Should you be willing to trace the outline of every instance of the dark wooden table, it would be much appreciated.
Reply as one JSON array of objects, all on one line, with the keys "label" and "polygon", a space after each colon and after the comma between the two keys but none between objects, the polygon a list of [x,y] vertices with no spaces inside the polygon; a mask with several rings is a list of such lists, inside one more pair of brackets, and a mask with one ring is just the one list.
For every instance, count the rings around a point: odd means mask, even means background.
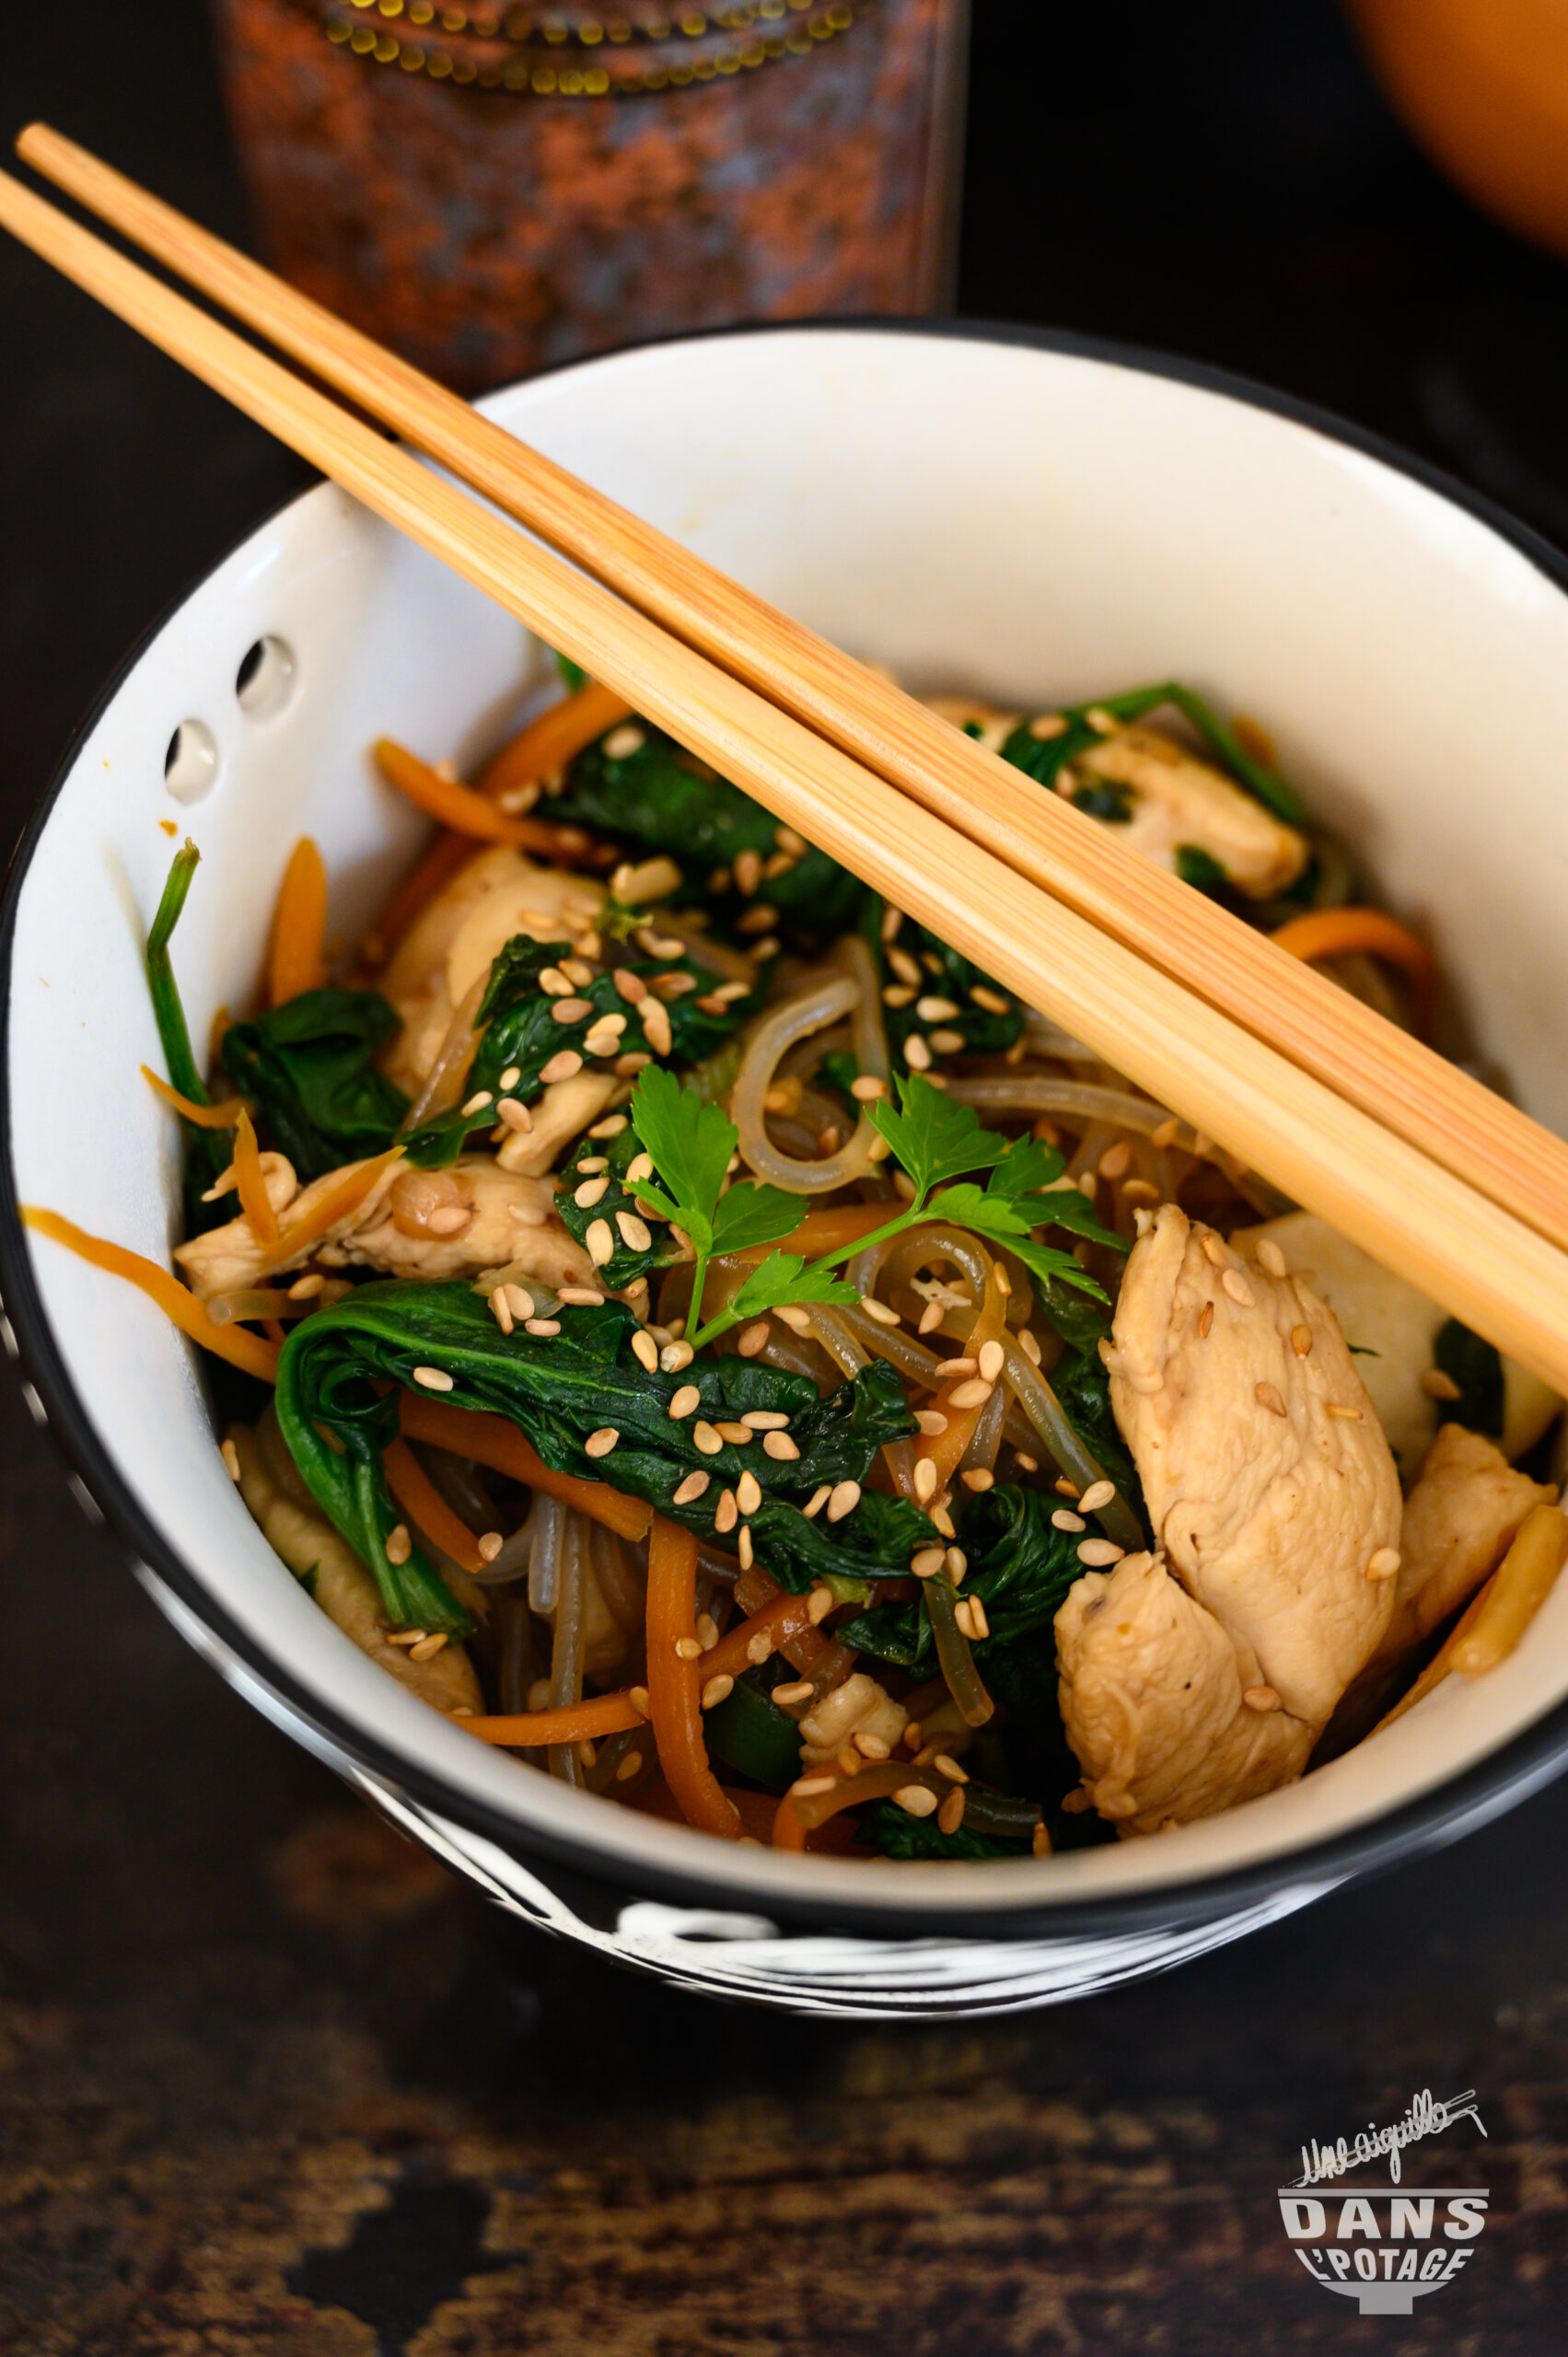
[{"label": "dark wooden table", "polygon": [[[6,1674],[0,1784],[0,2350],[18,2357],[883,2357],[1254,2350],[1540,2352],[1561,2349],[1568,2174],[1568,1787],[1559,1786],[1466,1842],[1157,1982],[1018,2021],[862,2030],[751,2015],[674,1996],[512,1927],[366,1816],[327,1775],[226,1691],[162,1624],[104,1537],[87,1528],[13,1384],[0,1385],[0,1551]],[[975,314],[1053,321],[1194,352],[1328,401],[1474,479],[1549,530],[1568,531],[1568,431],[1561,403],[1568,273],[1494,233],[1427,172],[1380,106],[1326,0],[1230,0],[1162,16],[1101,1],[1087,27],[981,0],[962,299]],[[29,261],[0,250],[0,789],[14,834],[97,683],[144,623],[299,477],[293,462]],[[81,1],[5,24],[6,122],[42,112],[221,227],[244,234],[196,0],[141,9]],[[1476,2087],[1482,2120],[1411,2155],[1411,2177],[1490,2186],[1493,2213],[1468,2270],[1405,2320],[1365,2318],[1310,2283],[1285,2246],[1273,2197],[1303,2143],[1398,2117],[1414,2092]]]}]

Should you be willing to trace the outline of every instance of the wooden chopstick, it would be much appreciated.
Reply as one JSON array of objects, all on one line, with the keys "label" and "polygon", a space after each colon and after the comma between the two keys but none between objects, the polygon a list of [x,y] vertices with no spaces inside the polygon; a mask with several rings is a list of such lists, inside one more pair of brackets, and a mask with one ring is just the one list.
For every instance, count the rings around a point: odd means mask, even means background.
[{"label": "wooden chopstick", "polygon": [[472,410],[469,404],[46,125],[32,124],[16,143],[23,157],[166,264],[496,504],[622,598],[1167,973],[1554,1241],[1568,1246],[1568,1144],[1236,917],[1123,848],[1113,833],[1040,788],[880,677]]},{"label": "wooden chopstick", "polygon": [[11,179],[0,174],[0,224],[380,515],[434,553],[840,862],[1075,1033],[1104,1057],[1557,1387],[1568,1391],[1568,1258],[1508,1213],[1016,872],[524,535]]}]

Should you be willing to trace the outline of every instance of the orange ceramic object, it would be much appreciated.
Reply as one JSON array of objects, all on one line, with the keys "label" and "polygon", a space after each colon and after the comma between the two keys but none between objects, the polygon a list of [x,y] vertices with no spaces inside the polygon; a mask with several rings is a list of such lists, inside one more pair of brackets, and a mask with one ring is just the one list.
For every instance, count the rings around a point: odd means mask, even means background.
[{"label": "orange ceramic object", "polygon": [[1411,133],[1464,191],[1507,226],[1568,256],[1568,0],[1347,0],[1377,75]]},{"label": "orange ceramic object", "polygon": [[276,268],[312,296],[459,389],[474,391],[592,352],[738,320],[928,312],[947,299],[968,0],[732,0],[677,10],[645,0],[556,0],[549,8],[430,0],[214,0],[228,109],[264,248]]}]

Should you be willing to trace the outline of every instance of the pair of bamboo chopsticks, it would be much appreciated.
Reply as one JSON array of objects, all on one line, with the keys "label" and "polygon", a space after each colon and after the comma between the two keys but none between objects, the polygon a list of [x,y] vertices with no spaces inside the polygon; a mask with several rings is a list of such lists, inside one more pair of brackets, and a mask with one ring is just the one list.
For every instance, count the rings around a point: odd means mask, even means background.
[{"label": "pair of bamboo chopsticks", "polygon": [[17,142],[24,157],[210,296],[573,560],[575,570],[8,177],[0,174],[0,224],[381,515],[425,546],[808,838],[1085,1039],[1096,1051],[1556,1386],[1568,1385],[1568,1146],[1198,894],[1127,853],[1114,838],[854,662],[506,434],[436,385],[56,134],[34,125]]}]

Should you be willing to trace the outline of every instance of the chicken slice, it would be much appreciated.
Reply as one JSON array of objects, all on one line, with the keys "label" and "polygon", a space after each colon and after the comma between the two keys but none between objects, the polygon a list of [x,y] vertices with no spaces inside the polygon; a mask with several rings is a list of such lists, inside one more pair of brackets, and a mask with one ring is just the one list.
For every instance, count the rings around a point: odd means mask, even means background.
[{"label": "chicken slice", "polygon": [[1393,1614],[1376,1657],[1378,1662],[1397,1658],[1424,1638],[1468,1599],[1497,1566],[1533,1506],[1556,1503],[1556,1485],[1539,1483],[1513,1469],[1491,1440],[1454,1423],[1439,1430],[1405,1504]]},{"label": "chicken slice", "polygon": [[878,1681],[863,1672],[855,1672],[820,1699],[800,1724],[803,1766],[820,1766],[835,1759],[858,1733],[883,1742],[889,1753],[900,1739],[909,1717],[908,1709],[889,1697]]},{"label": "chicken slice", "polygon": [[[506,1172],[489,1155],[461,1155],[447,1171],[427,1172],[396,1164],[382,1173],[362,1204],[278,1267],[291,1269],[310,1259],[330,1267],[366,1266],[396,1276],[442,1282],[505,1266],[525,1282],[530,1276],[552,1287],[595,1284],[594,1266],[556,1214],[551,1180]],[[254,1284],[264,1271],[267,1251],[244,1216],[176,1248],[175,1257],[200,1299]],[[289,1179],[286,1195],[280,1181],[274,1209],[287,1208],[290,1221],[307,1221],[313,1205],[362,1165],[348,1166],[297,1192],[291,1167],[279,1156]]]},{"label": "chicken slice", "polygon": [[[1126,819],[1117,822],[1126,847],[1158,865],[1176,872],[1179,850],[1189,846],[1208,853],[1234,887],[1253,900],[1272,900],[1299,877],[1310,853],[1306,837],[1280,819],[1214,766],[1156,730],[1129,726],[1107,736],[1074,759],[1073,767],[1081,781],[1086,776],[1126,788],[1130,798]],[[1068,786],[1069,799],[1084,789]]]},{"label": "chicken slice", "polygon": [[[1178,1760],[1207,1813],[1295,1773],[1345,1688],[1378,1645],[1392,1610],[1401,1498],[1392,1457],[1333,1317],[1299,1278],[1240,1265],[1221,1238],[1168,1203],[1145,1224],[1124,1276],[1106,1356],[1115,1419],[1133,1456],[1161,1550],[1156,1595],[1128,1575],[1141,1611],[1109,1615],[1086,1647],[1085,1607],[1104,1590],[1076,1582],[1058,1620],[1064,1721],[1084,1733],[1086,1770],[1103,1754],[1107,1696],[1136,1690],[1141,1702],[1114,1757],[1121,1819],[1137,1829],[1191,1812],[1165,1791]],[[1150,1675],[1151,1630],[1164,1627],[1202,1669],[1202,1681]],[[1220,1744],[1225,1712],[1272,1716],[1274,1703],[1295,1728],[1257,1735],[1243,1717]],[[1074,1692],[1079,1671],[1091,1676],[1091,1699]]]},{"label": "chicken slice", "polygon": [[1092,1805],[1125,1836],[1156,1832],[1271,1791],[1300,1775],[1311,1749],[1314,1729],[1281,1708],[1248,1642],[1232,1634],[1172,1576],[1162,1555],[1125,1555],[1109,1573],[1087,1573],[1074,1584],[1055,1620],[1063,1718]]},{"label": "chicken slice", "polygon": [[241,1424],[228,1432],[238,1459],[240,1495],[269,1544],[298,1579],[306,1583],[316,1602],[352,1642],[412,1691],[439,1710],[477,1714],[484,1708],[478,1678],[463,1643],[451,1639],[426,1661],[411,1661],[407,1648],[390,1644],[382,1600],[373,1575],[315,1506],[299,1504],[271,1475],[254,1433]]},{"label": "chicken slice", "polygon": [[523,1176],[540,1176],[552,1170],[563,1148],[580,1135],[630,1084],[606,1073],[586,1070],[573,1077],[550,1084],[531,1109],[532,1126],[527,1132],[510,1131],[499,1148],[496,1158],[502,1169]]}]

